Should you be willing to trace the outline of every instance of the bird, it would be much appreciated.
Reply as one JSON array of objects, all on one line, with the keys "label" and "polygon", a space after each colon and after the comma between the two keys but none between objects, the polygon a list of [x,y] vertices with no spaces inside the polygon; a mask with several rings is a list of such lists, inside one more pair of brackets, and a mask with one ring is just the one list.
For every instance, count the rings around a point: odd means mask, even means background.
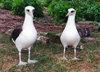
[{"label": "bird", "polygon": [[68,59],[65,57],[66,48],[68,48],[68,46],[72,46],[74,49],[74,58],[71,59],[74,60],[78,60],[80,59],[76,57],[76,48],[79,43],[81,38],[78,32],[75,24],[75,20],[76,10],[72,8],[69,8],[68,10],[68,14],[65,16],[68,16],[68,19],[65,27],[60,37],[61,42],[64,48],[63,54],[63,58],[61,59],[66,60]]},{"label": "bird", "polygon": [[90,32],[89,28],[83,27],[81,27],[77,29],[79,34],[81,38],[84,37],[89,37],[90,36]]},{"label": "bird", "polygon": [[[25,9],[25,18],[23,24],[21,28],[18,28],[14,29],[11,35],[11,39],[14,43],[17,49],[18,49],[19,55],[19,61],[18,66],[23,65],[25,65],[29,63],[30,64],[31,63],[35,63],[39,61],[35,60],[31,60],[30,57],[30,51],[32,46],[35,42],[37,38],[37,31],[34,25],[33,20],[33,15],[35,8],[32,6],[26,6]],[[21,59],[21,52],[23,49],[27,49],[28,51],[28,62],[23,62]]]}]

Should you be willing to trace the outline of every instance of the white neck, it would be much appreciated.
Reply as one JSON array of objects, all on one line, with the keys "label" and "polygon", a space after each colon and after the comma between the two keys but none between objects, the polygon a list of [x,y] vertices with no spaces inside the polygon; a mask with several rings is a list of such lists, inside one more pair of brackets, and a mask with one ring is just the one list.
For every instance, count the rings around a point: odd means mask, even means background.
[{"label": "white neck", "polygon": [[22,29],[24,30],[27,29],[25,30],[29,29],[27,30],[34,29],[35,29],[33,22],[33,17],[29,15],[26,13],[25,16],[24,23]]},{"label": "white neck", "polygon": [[68,19],[66,26],[66,27],[75,28],[76,28],[75,21],[75,15],[71,15],[73,16],[69,16]]}]

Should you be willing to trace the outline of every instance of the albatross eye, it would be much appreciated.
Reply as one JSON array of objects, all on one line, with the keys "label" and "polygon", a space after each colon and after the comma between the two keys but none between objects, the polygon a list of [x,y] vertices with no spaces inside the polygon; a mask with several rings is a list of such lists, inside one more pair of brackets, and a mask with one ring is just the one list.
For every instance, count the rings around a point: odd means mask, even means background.
[{"label": "albatross eye", "polygon": [[74,13],[76,11],[71,11],[71,13]]},{"label": "albatross eye", "polygon": [[29,12],[29,10],[27,8],[27,12]]}]

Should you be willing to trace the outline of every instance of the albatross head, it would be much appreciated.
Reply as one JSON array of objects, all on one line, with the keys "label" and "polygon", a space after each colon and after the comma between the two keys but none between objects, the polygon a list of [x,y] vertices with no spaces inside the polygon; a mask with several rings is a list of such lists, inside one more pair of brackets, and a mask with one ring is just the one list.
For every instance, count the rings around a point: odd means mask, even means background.
[{"label": "albatross head", "polygon": [[31,6],[27,6],[26,8],[25,6],[25,14],[27,14],[33,17],[34,10],[35,8]]},{"label": "albatross head", "polygon": [[72,8],[68,9],[68,14],[65,16],[71,16],[76,14],[76,10]]}]

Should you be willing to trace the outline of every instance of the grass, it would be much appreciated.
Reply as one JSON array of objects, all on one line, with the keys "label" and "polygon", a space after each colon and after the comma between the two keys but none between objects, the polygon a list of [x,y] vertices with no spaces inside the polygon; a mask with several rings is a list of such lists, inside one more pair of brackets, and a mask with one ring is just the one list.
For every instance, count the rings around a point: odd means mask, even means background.
[{"label": "grass", "polygon": [[100,33],[96,33],[95,35],[95,33],[91,33],[91,37],[92,36],[96,38],[100,38]]},{"label": "grass", "polygon": [[[62,45],[60,44],[53,43],[49,44],[43,44],[39,42],[36,42],[33,46],[31,52],[31,59],[37,59],[38,61],[37,63],[33,64],[29,64],[25,66],[17,66],[18,62],[18,52],[16,48],[13,43],[9,40],[9,36],[4,35],[6,34],[0,33],[0,72],[99,72],[100,70],[100,43],[95,42],[97,41],[91,42],[84,44],[84,49],[80,51],[77,50],[77,56],[83,60],[78,61],[74,61],[70,60],[73,58],[73,49],[69,48],[66,52],[66,54],[67,52],[66,57],[69,59],[65,61],[60,59],[62,57],[63,49]],[[26,51],[22,51],[22,59],[23,61],[27,61],[27,56],[28,52]],[[100,39],[100,35],[95,33],[92,34],[95,38],[97,35],[98,39]]]}]

